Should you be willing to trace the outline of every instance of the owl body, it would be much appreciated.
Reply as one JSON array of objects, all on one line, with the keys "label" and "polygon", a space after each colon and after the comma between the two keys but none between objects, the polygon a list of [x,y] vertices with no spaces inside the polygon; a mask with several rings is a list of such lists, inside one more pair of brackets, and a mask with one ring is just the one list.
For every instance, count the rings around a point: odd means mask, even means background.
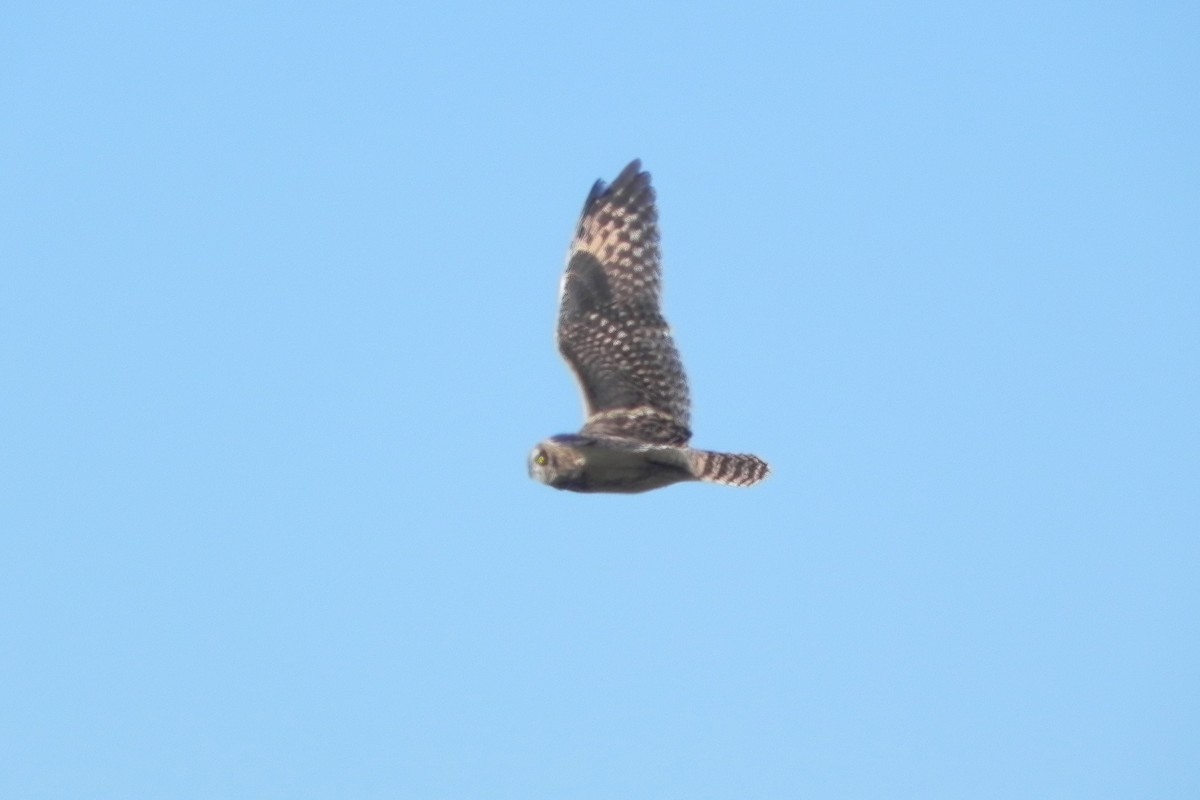
[{"label": "owl body", "polygon": [[555,488],[584,493],[640,493],[679,482],[698,479],[692,473],[685,448],[649,445],[632,440],[610,437],[591,437],[574,434],[564,434],[552,437],[540,444],[530,458],[530,470],[533,477]]},{"label": "owl body", "polygon": [[738,486],[755,485],[769,474],[768,464],[755,456],[698,450],[687,446],[691,437],[689,391],[683,367],[670,330],[660,311],[661,273],[655,192],[636,159],[608,186],[598,180],[588,195],[568,257],[562,282],[557,332],[558,348],[579,381],[587,418],[579,434],[562,434],[543,441],[530,455],[530,476],[555,488],[581,492],[639,493],[684,481],[700,480]]}]

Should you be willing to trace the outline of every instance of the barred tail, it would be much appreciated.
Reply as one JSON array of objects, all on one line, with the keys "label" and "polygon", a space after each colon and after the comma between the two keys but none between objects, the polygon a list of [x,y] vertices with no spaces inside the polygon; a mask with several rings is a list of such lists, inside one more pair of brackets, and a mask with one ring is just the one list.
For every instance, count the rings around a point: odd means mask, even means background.
[{"label": "barred tail", "polygon": [[693,449],[690,454],[690,464],[694,477],[704,481],[740,487],[752,486],[764,480],[770,473],[769,464],[754,455],[720,453]]}]

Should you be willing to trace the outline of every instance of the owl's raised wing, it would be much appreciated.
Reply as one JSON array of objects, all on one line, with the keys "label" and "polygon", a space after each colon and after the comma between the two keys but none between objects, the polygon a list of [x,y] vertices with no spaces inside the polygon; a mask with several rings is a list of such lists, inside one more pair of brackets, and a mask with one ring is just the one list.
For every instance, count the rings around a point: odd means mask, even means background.
[{"label": "owl's raised wing", "polygon": [[690,439],[690,402],[685,374],[668,326],[660,311],[661,271],[655,194],[648,173],[641,171],[640,160],[631,162],[609,187],[597,180],[587,199],[569,252],[562,286],[557,335],[559,349],[579,381],[588,417],[582,433],[621,436],[648,442],[683,445]]}]

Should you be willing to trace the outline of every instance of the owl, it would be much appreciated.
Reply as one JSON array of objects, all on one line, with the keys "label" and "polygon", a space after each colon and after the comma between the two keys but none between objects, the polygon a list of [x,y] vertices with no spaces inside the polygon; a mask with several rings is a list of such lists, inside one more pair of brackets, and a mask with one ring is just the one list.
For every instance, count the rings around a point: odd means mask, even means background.
[{"label": "owl", "polygon": [[540,443],[529,456],[530,477],[555,488],[579,492],[636,493],[694,480],[746,487],[764,480],[770,471],[766,462],[753,455],[720,453],[690,448],[690,399],[685,373],[671,333],[660,309],[661,272],[655,191],[637,159],[609,185],[597,180],[587,198],[569,252],[561,285],[557,335],[558,348],[578,381],[584,401],[586,421],[579,433],[555,435]]}]

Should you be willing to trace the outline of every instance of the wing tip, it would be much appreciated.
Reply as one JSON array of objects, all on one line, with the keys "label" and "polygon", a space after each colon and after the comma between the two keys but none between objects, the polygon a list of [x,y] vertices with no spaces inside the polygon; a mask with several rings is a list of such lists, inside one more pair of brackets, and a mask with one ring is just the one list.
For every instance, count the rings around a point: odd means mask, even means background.
[{"label": "wing tip", "polygon": [[625,166],[610,185],[601,179],[596,181],[593,185],[584,204],[582,213],[586,215],[600,199],[613,195],[638,184],[645,188],[649,188],[650,174],[642,169],[642,163],[639,158],[635,158]]}]

